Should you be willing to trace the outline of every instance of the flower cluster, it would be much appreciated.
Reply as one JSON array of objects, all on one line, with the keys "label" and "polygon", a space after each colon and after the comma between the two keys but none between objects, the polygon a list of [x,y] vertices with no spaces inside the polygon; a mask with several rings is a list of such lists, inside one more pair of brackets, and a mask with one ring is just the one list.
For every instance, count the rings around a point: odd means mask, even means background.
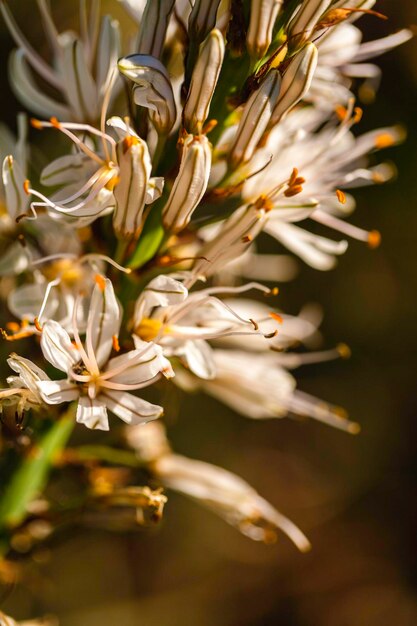
[{"label": "flower cluster", "polygon": [[[308,343],[317,334],[321,313],[308,305],[295,317],[277,310],[278,283],[295,273],[291,253],[318,270],[332,269],[352,238],[378,246],[380,233],[364,231],[346,221],[356,206],[351,189],[390,180],[393,166],[371,162],[370,154],[400,142],[404,133],[400,127],[384,128],[364,134],[353,132],[363,116],[351,90],[353,78],[365,79],[360,90],[369,97],[376,90],[380,70],[364,61],[406,41],[412,34],[405,30],[376,42],[362,43],[362,32],[352,23],[364,13],[383,18],[372,8],[375,0],[254,0],[246,2],[223,0],[153,0],[123,3],[137,26],[135,41],[127,45],[118,23],[110,16],[101,17],[100,2],[81,2],[79,33],[58,30],[46,0],[36,0],[51,53],[47,61],[19,28],[7,0],[0,3],[0,9],[17,46],[10,59],[10,81],[17,96],[30,113],[31,136],[55,141],[59,149],[38,174],[27,139],[28,125],[25,115],[19,116],[17,140],[4,128],[0,134],[1,154],[3,158],[0,274],[7,283],[7,304],[12,317],[1,334],[8,343],[29,338],[30,359],[13,352],[7,361],[14,373],[0,394],[3,412],[12,411],[21,421],[28,411],[53,424],[66,406],[75,406],[75,420],[91,429],[109,430],[114,415],[128,425],[123,434],[139,461],[160,484],[197,499],[253,539],[270,542],[281,528],[302,551],[310,546],[304,535],[241,479],[220,468],[175,454],[171,449],[160,421],[144,425],[162,416],[164,408],[146,399],[150,387],[173,384],[188,392],[202,390],[250,419],[307,416],[354,434],[360,429],[341,409],[301,392],[291,371],[300,365],[348,356],[346,345],[316,353],[291,349]],[[253,242],[263,233],[277,241],[277,254],[261,254]],[[309,228],[319,222],[330,234],[319,235]]]}]

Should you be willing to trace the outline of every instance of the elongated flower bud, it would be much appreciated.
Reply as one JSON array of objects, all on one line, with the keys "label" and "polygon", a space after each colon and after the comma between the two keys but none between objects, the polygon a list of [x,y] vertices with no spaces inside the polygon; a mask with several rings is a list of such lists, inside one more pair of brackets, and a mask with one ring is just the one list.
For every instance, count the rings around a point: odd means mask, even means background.
[{"label": "elongated flower bud", "polygon": [[298,44],[308,40],[321,16],[322,16],[332,3],[332,0],[304,0],[300,8],[288,26],[289,37],[294,39]]},{"label": "elongated flower bud", "polygon": [[159,60],[151,56],[147,55],[136,54],[125,57],[118,61],[118,68],[120,72],[134,83],[134,88],[133,92],[135,104],[149,109],[149,116],[158,133],[165,134],[169,133],[172,129],[175,123],[177,114],[174,96],[172,87],[167,70]]},{"label": "elongated flower bud", "polygon": [[220,0],[195,0],[195,2],[189,18],[189,31],[190,37],[200,42],[204,40],[210,31],[215,27],[217,12],[220,2]]},{"label": "elongated flower bud", "polygon": [[201,258],[194,264],[193,275],[206,278],[223,269],[226,264],[238,258],[243,255],[264,227],[267,219],[267,212],[262,206],[262,204],[255,203],[241,208],[234,212],[231,217],[224,221],[218,235],[204,245],[200,252]]},{"label": "elongated flower bud", "polygon": [[191,83],[186,103],[184,109],[184,127],[191,133],[197,134],[200,133],[209,113],[212,98],[217,85],[225,53],[225,48],[224,39],[220,31],[213,29],[200,48],[200,53],[194,70],[192,76]]},{"label": "elongated flower bud", "polygon": [[272,114],[271,125],[277,124],[282,118],[287,113],[305,96],[309,89],[316,69],[318,58],[318,52],[316,46],[311,42],[306,44],[296,56],[291,61],[282,79],[281,96]]},{"label": "elongated flower bud", "polygon": [[283,0],[251,0],[251,8],[249,28],[247,38],[247,46],[249,54],[254,58],[258,59],[263,57],[266,53],[271,43],[272,39],[274,25],[279,11],[282,5]]},{"label": "elongated flower bud", "polygon": [[189,135],[185,140],[179,172],[175,181],[168,200],[163,212],[163,222],[166,229],[174,232],[178,232],[187,226],[193,213],[205,194],[208,184],[211,166],[211,147],[206,135],[197,136]]},{"label": "elongated flower bud", "polygon": [[281,84],[281,77],[280,72],[276,69],[272,69],[258,89],[251,95],[245,106],[230,153],[230,161],[235,168],[239,163],[249,161],[253,154],[271,119],[272,114],[280,96]]},{"label": "elongated flower bud", "polygon": [[115,188],[114,193],[116,201],[116,206],[113,216],[113,223],[116,233],[121,237],[131,238],[138,235],[143,225],[143,214],[145,206],[157,199],[161,195],[163,184],[163,179],[150,179],[152,166],[147,144],[140,137],[128,136],[119,142],[117,148],[120,181]]},{"label": "elongated flower bud", "polygon": [[148,0],[140,23],[138,39],[138,54],[150,55],[160,59],[165,40],[169,19],[175,4],[175,0]]}]

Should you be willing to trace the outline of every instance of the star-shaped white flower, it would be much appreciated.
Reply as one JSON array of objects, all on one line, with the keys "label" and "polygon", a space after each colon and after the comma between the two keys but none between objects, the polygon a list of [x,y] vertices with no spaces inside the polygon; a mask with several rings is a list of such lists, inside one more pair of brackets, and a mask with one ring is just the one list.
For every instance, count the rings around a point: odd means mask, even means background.
[{"label": "star-shaped white flower", "polygon": [[157,381],[163,373],[167,378],[173,375],[169,362],[163,357],[161,348],[150,342],[136,341],[136,349],[110,359],[111,350],[118,344],[117,340],[121,321],[121,311],[110,280],[97,276],[91,301],[84,344],[81,342],[76,322],[76,306],[74,313],[73,327],[74,343],[64,328],[57,321],[50,320],[45,323],[42,330],[41,347],[45,358],[57,369],[67,374],[65,379],[40,381],[37,383],[42,399],[48,404],[57,404],[78,400],[76,420],[91,429],[109,430],[107,410],[110,410],[128,424],[136,424],[145,423],[161,416],[163,409],[140,398],[129,392],[143,388]]}]

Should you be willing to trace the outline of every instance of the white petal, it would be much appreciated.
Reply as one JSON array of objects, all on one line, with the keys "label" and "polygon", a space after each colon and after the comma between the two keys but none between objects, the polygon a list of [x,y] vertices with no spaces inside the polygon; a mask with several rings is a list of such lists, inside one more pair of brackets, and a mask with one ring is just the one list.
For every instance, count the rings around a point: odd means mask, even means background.
[{"label": "white petal", "polygon": [[112,283],[109,279],[104,279],[104,285],[97,283],[94,289],[91,301],[87,330],[87,344],[90,339],[99,367],[106,363],[112,350],[113,344],[113,337],[118,335],[121,321],[121,317],[120,308],[115,295]]},{"label": "white petal", "polygon": [[41,347],[45,358],[56,368],[66,373],[70,370],[73,365],[80,361],[80,355],[78,351],[72,343],[69,335],[55,320],[48,320],[43,326],[41,341]]},{"label": "white petal", "polygon": [[153,308],[158,306],[165,307],[181,303],[188,297],[188,290],[182,283],[168,276],[160,275],[151,281],[144,289],[136,304],[135,311],[135,320],[138,324],[145,317],[149,317]]},{"label": "white petal", "polygon": [[79,396],[79,390],[75,384],[67,380],[57,381],[46,380],[42,381],[38,381],[36,385],[44,401],[49,404],[59,404],[76,400]]},{"label": "white petal", "polygon": [[202,340],[186,341],[182,354],[182,355],[188,367],[194,374],[200,378],[208,380],[215,378],[216,373],[216,369],[211,348],[208,343]]},{"label": "white petal", "polygon": [[108,431],[109,429],[109,425],[106,405],[103,401],[96,399],[93,400],[85,396],[79,399],[76,416],[77,423],[84,424],[87,428]]},{"label": "white petal", "polygon": [[13,221],[20,215],[26,211],[28,201],[28,197],[24,190],[24,184],[25,178],[20,166],[10,154],[3,160],[2,177],[6,199],[6,205],[9,216]]},{"label": "white petal", "polygon": [[61,103],[45,95],[34,81],[23,51],[19,49],[11,52],[9,63],[9,74],[11,85],[17,96],[24,105],[30,110],[44,118],[52,116],[56,116],[60,119],[68,120],[72,118],[71,112],[69,108]]},{"label": "white petal", "polygon": [[92,174],[96,166],[87,155],[80,153],[63,156],[56,159],[46,166],[41,173],[40,181],[42,185],[49,186],[61,185],[75,183],[79,184],[82,179]]},{"label": "white petal", "polygon": [[95,120],[98,113],[98,102],[95,83],[91,75],[87,65],[84,47],[82,42],[69,33],[65,33],[60,36],[60,43],[63,51],[61,67],[67,99],[71,106],[77,119],[81,121]]},{"label": "white petal", "polygon": [[30,261],[27,248],[23,248],[20,242],[13,242],[6,250],[0,258],[0,276],[11,276],[19,274],[27,270]]},{"label": "white petal", "polygon": [[[34,318],[38,316],[43,303],[46,289],[46,283],[42,284],[29,284],[18,287],[10,293],[7,301],[8,307],[13,314],[21,320],[26,319],[30,322],[34,322]],[[48,303],[45,309],[43,319],[49,319],[53,318],[59,304],[55,294],[52,291],[48,299]]]},{"label": "white petal", "polygon": [[39,381],[48,380],[47,374],[35,364],[31,362],[31,361],[16,354],[11,354],[7,361],[11,369],[18,374],[20,379],[27,388],[34,393],[38,393],[38,388],[36,384]]},{"label": "white petal", "polygon": [[106,392],[101,393],[99,397],[113,413],[128,424],[144,424],[161,416],[163,412],[162,407],[150,403],[138,397],[126,392],[112,391],[106,390]]},{"label": "white petal", "polygon": [[142,343],[145,348],[148,344],[149,348],[143,355],[144,349],[142,346],[138,349],[130,351],[127,353],[116,357],[110,360],[105,372],[118,369],[123,367],[123,372],[115,375],[111,378],[111,382],[133,385],[139,385],[151,380],[165,368],[166,364],[166,360],[162,354],[162,350],[158,345]]}]

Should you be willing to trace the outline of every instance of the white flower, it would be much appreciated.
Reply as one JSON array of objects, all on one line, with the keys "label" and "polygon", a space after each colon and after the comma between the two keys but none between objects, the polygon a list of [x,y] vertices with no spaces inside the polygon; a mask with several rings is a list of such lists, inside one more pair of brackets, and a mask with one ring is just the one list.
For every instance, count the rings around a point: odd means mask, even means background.
[{"label": "white flower", "polygon": [[410,30],[404,29],[386,37],[373,41],[362,43],[363,34],[357,27],[352,24],[344,22],[334,27],[325,35],[317,40],[319,55],[317,68],[313,78],[309,92],[305,95],[305,99],[313,102],[321,108],[329,109],[341,104],[347,104],[352,95],[350,87],[353,78],[365,79],[364,83],[360,88],[360,95],[368,101],[374,97],[379,85],[381,74],[381,70],[374,64],[365,62],[409,41],[413,36]]},{"label": "white flower", "polygon": [[161,481],[163,485],[187,496],[211,510],[251,539],[268,543],[275,541],[277,530],[283,531],[302,552],[310,549],[310,543],[302,532],[287,518],[280,513],[254,490],[246,481],[224,469],[211,464],[187,458],[172,452],[166,437],[163,425],[159,423],[151,423],[140,429],[134,427],[126,430],[126,438],[129,444],[136,452],[140,460],[145,463],[153,476]]},{"label": "white flower", "polygon": [[[317,399],[296,389],[296,380],[281,364],[296,367],[304,362],[299,356],[291,362],[292,355],[282,355],[271,353],[252,353],[239,350],[223,350],[215,349],[212,353],[216,374],[215,378],[209,380],[193,378],[187,372],[176,371],[175,383],[189,391],[201,389],[244,416],[255,419],[281,418],[291,415],[309,417],[344,431],[354,434],[359,432],[359,425],[348,420],[344,410]],[[334,358],[338,354],[333,352],[323,358]],[[322,361],[322,354],[317,357]]]},{"label": "white flower", "polygon": [[18,416],[22,415],[24,411],[33,408],[38,408],[44,403],[36,383],[43,381],[47,381],[49,378],[46,373],[30,361],[15,354],[11,354],[7,361],[11,369],[17,374],[7,378],[9,389],[0,390],[0,400],[1,404],[11,404],[16,407],[16,412]]},{"label": "white flower", "polygon": [[244,337],[248,344],[252,336],[265,343],[265,338],[275,338],[277,324],[264,333],[258,327],[257,323],[249,317],[245,317],[234,312],[230,306],[217,296],[242,293],[253,288],[269,293],[268,289],[255,283],[251,283],[242,287],[231,288],[213,287],[189,293],[184,284],[169,276],[161,275],[150,282],[136,302],[133,324],[133,332],[143,340],[155,342],[163,348],[166,357],[177,356],[198,377],[206,379],[214,378],[216,373],[211,348],[208,341],[235,336]]},{"label": "white flower", "polygon": [[[392,176],[392,168],[385,164],[371,168],[367,167],[367,153],[393,145],[402,140],[403,132],[400,128],[383,128],[355,138],[350,129],[360,118],[360,110],[353,111],[352,102],[348,110],[342,109],[339,114],[343,118],[340,124],[331,122],[320,129],[328,114],[311,109],[297,111],[289,116],[271,132],[264,148],[260,149],[252,160],[251,167],[254,172],[259,171],[261,165],[267,163],[261,171],[246,182],[243,191],[243,198],[250,202],[260,197],[269,201],[269,211],[264,230],[313,267],[323,270],[331,269],[335,263],[335,256],[344,253],[348,243],[343,240],[338,242],[311,233],[291,223],[309,218],[353,238],[367,242],[372,247],[377,247],[380,238],[376,231],[367,232],[343,221],[353,210],[355,206],[354,198],[341,190],[385,182]],[[279,182],[285,171],[290,173],[295,164],[296,166],[287,180]]]},{"label": "white flower", "polygon": [[[114,223],[116,231],[122,236],[136,236],[142,224],[144,206],[153,202],[160,196],[163,186],[163,178],[151,177],[151,163],[147,147],[127,122],[113,116],[107,123],[117,138],[110,134],[100,131],[89,125],[70,123],[61,123],[52,117],[51,122],[31,121],[36,128],[55,128],[70,138],[79,152],[56,159],[45,168],[41,175],[41,183],[46,186],[61,187],[59,191],[48,197],[33,189],[27,190],[39,200],[31,203],[32,210],[47,209],[53,219],[64,220],[70,225],[77,228],[88,225],[97,219],[115,210]],[[84,131],[100,139],[102,149],[94,149],[85,141],[81,141],[75,132]]]},{"label": "white flower", "polygon": [[[81,3],[80,21],[85,29],[81,37],[72,31],[58,32],[53,20],[48,2],[44,0],[39,0],[38,5],[45,31],[46,39],[51,49],[51,62],[47,63],[21,32],[6,2],[1,2],[0,9],[12,36],[19,48],[12,53],[10,60],[10,74],[11,84],[18,97],[28,109],[43,117],[56,116],[60,118],[79,122],[94,121],[98,119],[119,53],[120,45],[119,23],[107,16],[100,21],[100,2],[94,3],[92,13],[87,17],[86,2]],[[58,99],[48,95],[38,85],[35,75],[60,94]]]},{"label": "white flower", "polygon": [[67,375],[66,379],[42,381],[36,383],[43,401],[49,404],[59,404],[78,400],[76,420],[90,428],[109,430],[107,409],[129,424],[146,422],[159,417],[163,409],[127,392],[148,386],[160,378],[161,373],[171,377],[172,371],[168,362],[162,356],[160,348],[151,343],[137,342],[136,349],[111,359],[110,354],[117,341],[121,320],[121,312],[110,281],[99,276],[91,300],[86,332],[85,345],[81,343],[75,318],[76,306],[74,311],[73,330],[75,345],[71,340],[69,335],[57,322],[50,320],[43,325],[41,337],[41,346],[44,357],[56,368]]},{"label": "white flower", "polygon": [[224,469],[208,463],[173,454],[169,454],[160,458],[152,464],[152,468],[155,476],[159,478],[165,486],[190,497],[208,508],[253,540],[271,543],[275,541],[277,529],[283,531],[303,553],[311,548],[309,541],[293,522],[279,512],[263,498],[243,479]]},{"label": "white flower", "polygon": [[169,134],[173,128],[177,117],[177,112],[173,90],[168,73],[165,67],[157,58],[144,54],[134,54],[118,60],[118,68],[120,73],[133,82],[133,95],[134,101],[137,105],[148,109],[150,119],[159,134]]}]

